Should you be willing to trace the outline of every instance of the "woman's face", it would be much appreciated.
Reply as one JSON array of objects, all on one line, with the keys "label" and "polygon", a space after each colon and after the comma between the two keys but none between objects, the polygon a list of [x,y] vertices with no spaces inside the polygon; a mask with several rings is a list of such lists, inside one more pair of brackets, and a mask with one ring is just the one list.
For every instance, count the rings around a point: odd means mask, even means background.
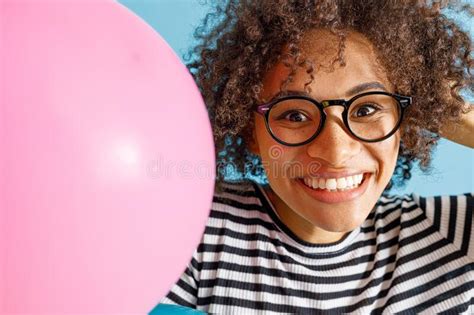
[{"label": "woman's face", "polygon": [[[344,235],[363,223],[391,178],[396,164],[400,139],[400,130],[384,141],[372,143],[363,142],[352,136],[344,125],[341,115],[343,106],[332,106],[325,109],[327,116],[324,128],[313,141],[302,146],[292,147],[283,145],[274,140],[268,132],[262,115],[255,113],[254,139],[250,146],[251,150],[260,156],[270,184],[269,195],[280,217],[291,230],[302,239],[312,243],[330,243],[340,240]],[[336,63],[333,72],[327,69],[337,52],[337,39],[326,30],[313,30],[305,35],[301,46],[303,57],[307,57],[322,68],[316,67],[309,96],[319,101],[331,99],[349,99],[357,94],[368,91],[383,91],[394,92],[393,87],[387,79],[384,71],[376,62],[374,48],[367,39],[358,33],[350,33],[347,38],[344,54],[346,64],[342,67]],[[347,178],[346,174],[363,174],[364,178],[359,188],[347,190],[343,193],[319,189],[315,192],[303,184],[299,178],[303,177],[324,178],[327,186],[330,177],[337,180],[342,177]],[[280,84],[287,76],[290,70],[279,62],[265,75],[260,100],[265,103],[280,92]],[[299,68],[293,80],[286,89],[296,91],[304,91],[304,85],[310,78],[303,68]]]}]

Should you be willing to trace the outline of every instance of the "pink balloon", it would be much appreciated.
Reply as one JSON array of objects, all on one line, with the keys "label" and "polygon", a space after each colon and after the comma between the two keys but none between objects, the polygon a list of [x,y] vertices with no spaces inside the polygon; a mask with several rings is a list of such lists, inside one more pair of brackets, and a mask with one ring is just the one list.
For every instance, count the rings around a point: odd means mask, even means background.
[{"label": "pink balloon", "polygon": [[5,0],[0,2],[1,38],[0,57],[3,67],[0,88],[0,238],[0,267],[4,272],[0,277],[0,309],[5,313],[61,314],[68,313],[122,314],[147,313],[154,307],[183,272],[203,233],[212,200],[215,175],[214,145],[207,112],[198,89],[186,68],[168,45],[152,28],[122,5],[113,1],[67,1]]}]

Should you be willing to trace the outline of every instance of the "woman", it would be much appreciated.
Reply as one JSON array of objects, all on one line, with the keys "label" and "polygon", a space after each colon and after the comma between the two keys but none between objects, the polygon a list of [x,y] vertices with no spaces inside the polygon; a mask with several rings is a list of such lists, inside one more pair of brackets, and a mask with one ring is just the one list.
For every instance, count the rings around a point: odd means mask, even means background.
[{"label": "woman", "polygon": [[[459,92],[473,87],[471,38],[440,11],[445,4],[420,1],[286,1],[232,1],[209,16],[196,34],[203,41],[195,50],[200,59],[188,65],[206,101],[217,146],[218,175],[212,208],[202,240],[186,270],[161,303],[178,304],[217,314],[306,313],[390,313],[398,312],[455,313],[468,312],[474,302],[474,237],[472,193],[449,196],[422,197],[416,194],[397,196],[389,194],[391,187],[409,180],[412,163],[417,160],[425,170],[429,165],[432,150],[441,136],[472,148],[474,119],[468,103],[461,98]],[[248,177],[238,182],[225,183],[223,168],[229,164]],[[260,185],[249,178],[264,174],[269,184]],[[219,19],[207,32],[211,16]],[[457,6],[469,13],[473,8]]]}]

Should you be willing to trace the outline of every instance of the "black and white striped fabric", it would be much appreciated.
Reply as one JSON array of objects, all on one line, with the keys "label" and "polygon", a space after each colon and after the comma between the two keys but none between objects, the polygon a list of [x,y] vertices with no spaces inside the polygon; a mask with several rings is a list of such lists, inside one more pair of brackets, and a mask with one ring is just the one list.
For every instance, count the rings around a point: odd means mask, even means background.
[{"label": "black and white striped fabric", "polygon": [[474,258],[473,193],[451,196],[423,197],[413,193],[399,196],[382,196],[363,224],[337,243],[318,245],[305,242],[292,233],[278,217],[263,188],[255,182],[246,181],[239,183],[228,183],[224,193],[214,195],[211,212],[201,241],[184,273],[160,303],[184,305],[213,314],[392,314],[398,312],[429,314],[441,313],[452,314],[474,314]]}]

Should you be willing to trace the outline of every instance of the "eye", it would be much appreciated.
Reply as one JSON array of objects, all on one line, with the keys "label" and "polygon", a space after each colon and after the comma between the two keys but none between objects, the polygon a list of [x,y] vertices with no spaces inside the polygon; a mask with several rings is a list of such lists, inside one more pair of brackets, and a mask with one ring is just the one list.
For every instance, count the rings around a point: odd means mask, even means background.
[{"label": "eye", "polygon": [[373,115],[373,114],[379,110],[379,107],[374,104],[365,104],[357,107],[353,112],[355,115],[355,117],[364,117]]},{"label": "eye", "polygon": [[307,116],[301,112],[297,111],[287,111],[279,116],[277,120],[286,119],[293,122],[303,122],[308,120]]}]

